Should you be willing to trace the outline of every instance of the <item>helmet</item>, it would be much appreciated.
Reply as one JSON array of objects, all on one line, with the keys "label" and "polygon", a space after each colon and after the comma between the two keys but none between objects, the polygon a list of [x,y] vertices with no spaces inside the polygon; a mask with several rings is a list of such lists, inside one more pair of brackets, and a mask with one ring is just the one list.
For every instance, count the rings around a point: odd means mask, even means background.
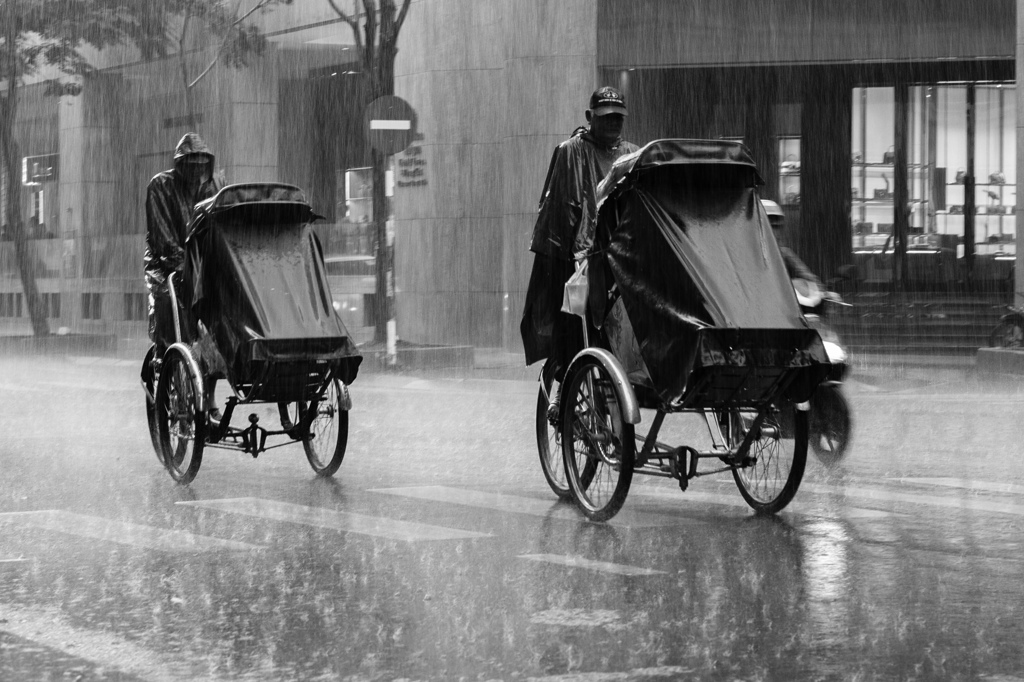
[{"label": "helmet", "polygon": [[769,219],[769,221],[773,228],[777,228],[782,226],[785,216],[780,206],[774,201],[767,199],[761,199],[761,202]]}]

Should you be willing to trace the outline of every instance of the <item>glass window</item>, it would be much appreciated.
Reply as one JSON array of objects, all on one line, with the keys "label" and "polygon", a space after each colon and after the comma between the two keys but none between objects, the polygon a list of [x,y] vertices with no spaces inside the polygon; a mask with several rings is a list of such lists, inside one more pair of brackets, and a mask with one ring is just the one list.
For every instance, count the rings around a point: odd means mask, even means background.
[{"label": "glass window", "polygon": [[895,94],[893,88],[855,88],[853,95],[852,130],[852,181],[851,194],[853,247],[881,249],[891,238],[894,220],[893,189],[895,150]]}]

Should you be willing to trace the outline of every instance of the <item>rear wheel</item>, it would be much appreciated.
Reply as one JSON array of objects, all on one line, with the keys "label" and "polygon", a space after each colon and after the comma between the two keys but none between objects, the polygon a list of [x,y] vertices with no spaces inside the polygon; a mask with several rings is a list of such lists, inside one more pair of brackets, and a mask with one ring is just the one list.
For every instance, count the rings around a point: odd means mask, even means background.
[{"label": "rear wheel", "polygon": [[[734,479],[744,500],[758,513],[773,514],[782,510],[795,496],[805,470],[808,441],[808,419],[806,411],[798,410],[791,402],[778,406],[771,406],[753,438],[744,465],[733,470]],[[732,433],[734,445],[738,445],[745,437],[756,416],[755,412],[736,412],[734,422],[741,426]]]},{"label": "rear wheel", "polygon": [[331,379],[322,399],[316,403],[297,403],[297,419],[304,417],[307,409],[315,409],[315,414],[309,427],[308,434],[303,434],[303,444],[308,461],[316,474],[321,477],[329,477],[334,475],[340,467],[346,452],[348,436],[349,415],[343,387],[338,379]]},{"label": "rear wheel", "polygon": [[849,445],[852,425],[849,406],[847,401],[837,386],[823,385],[818,387],[810,403],[809,420],[809,439],[811,447],[818,459],[826,466],[832,466],[838,463],[845,455]]},{"label": "rear wheel", "polygon": [[554,399],[560,384],[554,379],[554,363],[549,359],[542,370],[536,408],[536,431],[539,456],[543,473],[551,489],[561,499],[571,499],[572,495],[566,480],[561,444],[561,433],[558,427],[549,420],[548,412],[550,401]]},{"label": "rear wheel", "polygon": [[605,521],[613,517],[622,507],[630,486],[634,467],[635,455],[634,426],[623,420],[623,409],[609,373],[597,359],[585,356],[567,378],[560,397],[563,401],[562,446],[566,479],[574,501],[588,518],[595,521]]},{"label": "rear wheel", "polygon": [[173,346],[165,353],[157,386],[156,407],[156,416],[162,460],[169,473],[178,483],[187,484],[194,479],[200,467],[207,434],[207,416],[203,408],[203,394],[196,388],[203,385],[194,356],[185,347]]}]

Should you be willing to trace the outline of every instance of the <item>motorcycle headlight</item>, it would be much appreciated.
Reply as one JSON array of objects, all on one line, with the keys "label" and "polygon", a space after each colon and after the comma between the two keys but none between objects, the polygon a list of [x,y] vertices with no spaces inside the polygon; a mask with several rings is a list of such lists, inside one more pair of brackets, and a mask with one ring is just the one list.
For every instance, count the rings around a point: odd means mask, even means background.
[{"label": "motorcycle headlight", "polygon": [[843,348],[833,341],[822,341],[828,357],[831,363],[846,363],[847,355]]}]

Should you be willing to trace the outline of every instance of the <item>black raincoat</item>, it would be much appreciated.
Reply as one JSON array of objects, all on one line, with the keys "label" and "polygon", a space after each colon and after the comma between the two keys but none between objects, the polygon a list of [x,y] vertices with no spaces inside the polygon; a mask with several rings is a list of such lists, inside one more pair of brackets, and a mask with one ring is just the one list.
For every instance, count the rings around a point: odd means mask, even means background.
[{"label": "black raincoat", "polygon": [[[186,232],[196,204],[216,194],[223,184],[214,174],[215,157],[203,139],[196,133],[186,133],[179,142],[174,153],[174,168],[159,173],[151,179],[147,189],[146,204],[147,229],[144,262],[146,284],[149,292],[149,330],[151,339],[166,345],[174,340],[173,319],[169,304],[167,279],[171,273],[180,271],[184,262]],[[182,170],[185,159],[194,155],[200,155],[208,159],[207,180],[200,185],[194,194],[189,193]]]},{"label": "black raincoat", "polygon": [[595,140],[586,129],[581,128],[553,151],[539,205],[539,211],[530,249],[536,254],[528,287],[520,329],[528,365],[548,357],[563,355],[562,366],[582,342],[582,330],[577,334],[578,320],[560,311],[562,302],[564,284],[573,271],[574,254],[585,253],[592,243],[597,212],[597,187],[617,159],[638,149],[636,145],[622,140],[610,147]]}]

